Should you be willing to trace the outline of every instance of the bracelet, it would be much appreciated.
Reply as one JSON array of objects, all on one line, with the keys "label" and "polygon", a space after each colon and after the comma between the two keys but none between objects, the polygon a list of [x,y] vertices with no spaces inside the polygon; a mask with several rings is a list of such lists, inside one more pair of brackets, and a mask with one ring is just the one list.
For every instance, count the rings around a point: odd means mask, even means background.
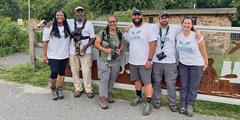
[{"label": "bracelet", "polygon": [[152,58],[148,58],[148,61],[152,61]]}]

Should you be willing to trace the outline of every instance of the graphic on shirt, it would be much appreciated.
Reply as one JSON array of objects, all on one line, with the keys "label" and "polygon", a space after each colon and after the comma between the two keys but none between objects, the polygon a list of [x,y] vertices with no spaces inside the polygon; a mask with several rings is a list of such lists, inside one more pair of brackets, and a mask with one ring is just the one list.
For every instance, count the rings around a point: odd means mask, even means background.
[{"label": "graphic on shirt", "polygon": [[61,38],[64,38],[64,34],[65,36],[64,31],[63,29],[58,31],[60,31],[60,34]]},{"label": "graphic on shirt", "polygon": [[168,37],[164,38],[166,37],[162,37],[158,36],[157,39],[159,42],[166,42],[170,40],[170,38]]},{"label": "graphic on shirt", "polygon": [[193,53],[193,50],[191,46],[190,47],[191,41],[187,42],[179,41],[179,43],[178,50],[181,51],[189,53]]},{"label": "graphic on shirt", "polygon": [[141,30],[138,31],[134,32],[136,31],[132,31],[132,33],[130,34],[132,34],[130,38],[130,40],[138,40],[142,37],[140,37]]}]

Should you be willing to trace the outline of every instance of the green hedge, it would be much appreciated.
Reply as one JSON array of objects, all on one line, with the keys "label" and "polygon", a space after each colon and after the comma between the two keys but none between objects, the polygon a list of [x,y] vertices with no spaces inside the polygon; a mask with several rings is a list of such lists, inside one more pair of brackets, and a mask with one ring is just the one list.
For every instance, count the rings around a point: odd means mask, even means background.
[{"label": "green hedge", "polygon": [[0,17],[0,57],[6,56],[7,55],[11,53],[17,52],[21,52],[26,50],[28,47],[28,36],[27,31],[21,30],[21,29],[17,24],[17,23],[11,21],[10,18]]}]

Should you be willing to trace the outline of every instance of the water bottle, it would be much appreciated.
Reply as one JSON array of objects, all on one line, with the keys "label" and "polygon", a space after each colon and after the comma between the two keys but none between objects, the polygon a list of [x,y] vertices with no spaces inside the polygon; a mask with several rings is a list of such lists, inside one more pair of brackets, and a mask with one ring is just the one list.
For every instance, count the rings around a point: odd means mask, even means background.
[{"label": "water bottle", "polygon": [[108,53],[107,60],[111,60],[111,54],[109,54]]}]

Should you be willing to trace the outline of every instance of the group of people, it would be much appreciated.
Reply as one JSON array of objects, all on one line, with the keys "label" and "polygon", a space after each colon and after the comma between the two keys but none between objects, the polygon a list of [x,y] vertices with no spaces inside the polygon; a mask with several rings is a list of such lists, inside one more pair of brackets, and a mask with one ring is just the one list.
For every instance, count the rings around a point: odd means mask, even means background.
[{"label": "group of people", "polygon": [[[118,29],[117,24],[117,19],[114,15],[107,18],[107,27],[103,29],[96,35],[95,35],[92,23],[86,20],[84,8],[79,6],[74,9],[75,13],[75,19],[68,19],[63,11],[56,11],[52,25],[44,30],[43,37],[44,62],[49,64],[51,72],[50,76],[51,90],[51,95],[53,100],[61,99],[65,98],[62,91],[64,80],[64,73],[68,60],[70,65],[74,82],[75,91],[73,97],[80,97],[84,90],[88,98],[94,98],[91,82],[91,45],[94,45],[99,51],[97,61],[98,75],[100,79],[99,84],[99,104],[102,109],[107,109],[110,103],[114,103],[112,92],[115,81],[120,71],[120,59],[126,48],[126,43],[129,43],[129,59],[128,59],[130,74],[130,80],[135,83],[136,96],[134,100],[130,102],[130,106],[136,106],[142,103],[142,86],[146,96],[146,102],[143,108],[143,115],[149,115],[152,110],[152,106],[156,109],[160,109],[162,97],[161,86],[162,79],[166,82],[169,105],[170,110],[174,113],[178,111],[176,103],[176,80],[179,74],[181,83],[180,96],[180,106],[179,113],[185,114],[191,117],[193,114],[193,108],[197,95],[201,76],[208,63],[208,56],[206,51],[204,39],[199,31],[194,30],[191,17],[183,17],[182,26],[178,25],[169,25],[169,14],[163,12],[159,16],[159,24],[151,24],[143,23],[143,16],[141,10],[134,9],[132,13],[132,19],[133,25],[126,28],[125,33]],[[83,79],[79,79],[79,71],[81,68]],[[56,85],[57,78],[59,82],[58,87]]]}]

